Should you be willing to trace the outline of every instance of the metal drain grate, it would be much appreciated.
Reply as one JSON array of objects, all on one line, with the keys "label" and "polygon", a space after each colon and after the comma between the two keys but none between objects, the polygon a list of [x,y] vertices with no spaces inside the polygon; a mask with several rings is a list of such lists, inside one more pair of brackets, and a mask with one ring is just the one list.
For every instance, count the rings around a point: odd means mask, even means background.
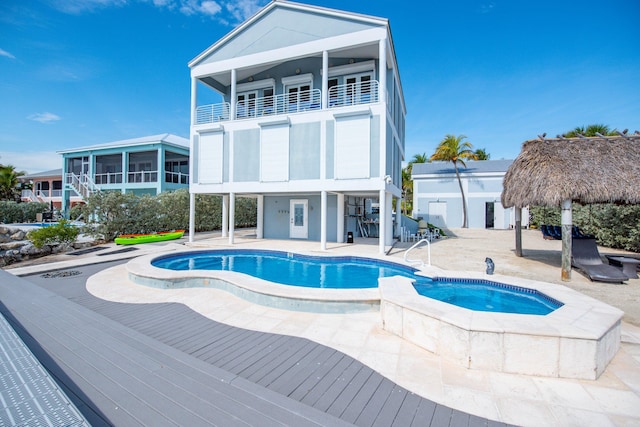
[{"label": "metal drain grate", "polygon": [[46,278],[57,278],[74,276],[82,274],[81,273],[81,271],[77,270],[66,270],[64,271],[56,271],[42,274],[41,277]]},{"label": "metal drain grate", "polygon": [[89,426],[88,422],[57,386],[39,362],[0,313],[0,425],[23,426]]}]

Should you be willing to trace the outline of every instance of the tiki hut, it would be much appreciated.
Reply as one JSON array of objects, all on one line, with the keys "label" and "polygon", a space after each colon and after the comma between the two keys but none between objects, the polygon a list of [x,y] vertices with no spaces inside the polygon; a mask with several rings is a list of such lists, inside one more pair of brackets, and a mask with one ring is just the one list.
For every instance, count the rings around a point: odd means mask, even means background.
[{"label": "tiki hut", "polygon": [[571,268],[571,202],[578,202],[583,204],[602,203],[623,203],[636,204],[640,203],[640,134],[637,130],[634,134],[620,133],[616,136],[608,136],[565,138],[561,136],[554,138],[539,137],[525,142],[519,155],[511,165],[503,179],[502,206],[516,208],[516,255],[522,256],[520,221],[520,209],[527,206],[562,207],[563,250],[562,257],[562,280],[569,280]]}]

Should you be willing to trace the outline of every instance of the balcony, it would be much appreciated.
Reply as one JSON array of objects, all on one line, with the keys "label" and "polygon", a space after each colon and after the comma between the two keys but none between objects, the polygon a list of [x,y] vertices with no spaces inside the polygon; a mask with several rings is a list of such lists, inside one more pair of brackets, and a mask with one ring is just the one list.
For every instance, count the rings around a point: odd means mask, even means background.
[{"label": "balcony", "polygon": [[[322,92],[318,89],[245,100],[236,103],[236,111],[235,120],[249,119],[259,117],[292,114],[321,110]],[[377,103],[379,99],[378,81],[372,80],[367,82],[345,84],[330,88],[328,93],[329,103],[329,108],[335,108],[366,104]],[[210,104],[197,107],[195,113],[195,125],[214,123],[230,120],[230,103],[224,102],[217,104]]]}]

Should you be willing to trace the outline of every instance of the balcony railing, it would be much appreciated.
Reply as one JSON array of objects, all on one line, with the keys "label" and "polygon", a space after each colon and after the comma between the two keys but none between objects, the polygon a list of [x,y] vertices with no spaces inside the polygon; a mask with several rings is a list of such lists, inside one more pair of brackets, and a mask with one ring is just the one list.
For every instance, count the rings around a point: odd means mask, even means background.
[{"label": "balcony railing", "polygon": [[216,104],[212,104],[200,106],[196,108],[196,115],[195,122],[196,124],[213,123],[229,120],[230,116],[230,104],[227,102]]},{"label": "balcony railing", "polygon": [[378,102],[378,82],[374,80],[358,83],[354,83],[335,86],[329,89],[329,108],[349,106],[364,104],[368,104]]},{"label": "balcony railing", "polygon": [[[275,115],[290,114],[311,111],[320,110],[322,103],[322,92],[318,89],[298,92],[245,100],[237,102],[235,119],[247,119]],[[364,82],[341,85],[330,88],[328,95],[329,99],[329,108],[333,108],[378,102],[378,81],[372,80]],[[196,108],[195,115],[195,124],[206,124],[229,120],[230,116],[229,103],[224,103],[204,105]]]},{"label": "balcony railing", "polygon": [[136,172],[128,172],[128,178],[127,183],[142,183],[157,182],[158,171],[138,171]]},{"label": "balcony railing", "polygon": [[111,184],[121,184],[123,179],[123,172],[117,172],[115,173],[111,173],[95,174],[95,183],[100,185]]},{"label": "balcony railing", "polygon": [[189,182],[189,176],[190,175],[177,172],[173,172],[165,171],[165,179],[166,183],[184,184],[188,184]]},{"label": "balcony railing", "polygon": [[236,104],[236,118],[241,119],[252,118],[273,115],[288,114],[321,109],[321,91],[317,89],[287,94],[283,94],[272,96],[241,101]]}]

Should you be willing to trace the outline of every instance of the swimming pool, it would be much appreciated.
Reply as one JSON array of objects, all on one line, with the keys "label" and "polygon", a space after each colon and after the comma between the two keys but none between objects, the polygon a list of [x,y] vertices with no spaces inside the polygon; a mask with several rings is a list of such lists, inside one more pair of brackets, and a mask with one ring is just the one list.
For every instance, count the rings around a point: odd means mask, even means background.
[{"label": "swimming pool", "polygon": [[218,250],[160,257],[152,261],[152,266],[173,270],[215,270],[239,272],[268,281],[285,285],[315,288],[349,289],[378,288],[378,278],[399,275],[405,277],[413,277],[417,269],[394,263],[358,257],[326,257],[310,256],[286,252],[247,250]]},{"label": "swimming pool", "polygon": [[177,271],[198,270],[230,271],[245,274],[271,282],[291,286],[327,289],[355,289],[378,288],[378,278],[397,276],[406,277],[415,281],[414,287],[420,295],[471,310],[520,314],[546,315],[559,307],[563,304],[535,290],[488,281],[451,278],[432,278],[416,275],[417,269],[395,263],[360,257],[329,257],[311,256],[279,251],[237,250],[216,250],[165,256],[152,260],[151,264],[155,267]]},{"label": "swimming pool", "polygon": [[[553,377],[595,379],[601,374],[620,346],[622,312],[564,286],[500,275],[488,276],[479,272],[447,272],[457,279],[495,282],[507,286],[519,287],[526,291],[537,291],[564,305],[546,315],[516,314],[499,312],[473,311],[418,294],[415,285],[424,280],[434,280],[425,277],[425,269],[410,277],[396,275],[377,278],[378,287],[354,288],[327,288],[296,286],[287,286],[247,274],[224,270],[172,270],[152,265],[158,261],[209,253],[215,251],[189,249],[162,256],[151,254],[132,259],[126,266],[129,278],[133,283],[179,293],[180,289],[198,287],[221,290],[253,303],[280,309],[320,313],[340,313],[379,312],[383,329],[466,368]],[[351,260],[358,257],[329,257],[279,252],[287,258],[329,258]],[[361,259],[368,263],[384,263],[387,257],[375,256]],[[437,276],[442,276],[442,270],[430,268],[429,272],[438,280]],[[245,253],[271,253],[278,252],[255,249]],[[394,266],[405,267],[401,264],[385,262]]]}]

